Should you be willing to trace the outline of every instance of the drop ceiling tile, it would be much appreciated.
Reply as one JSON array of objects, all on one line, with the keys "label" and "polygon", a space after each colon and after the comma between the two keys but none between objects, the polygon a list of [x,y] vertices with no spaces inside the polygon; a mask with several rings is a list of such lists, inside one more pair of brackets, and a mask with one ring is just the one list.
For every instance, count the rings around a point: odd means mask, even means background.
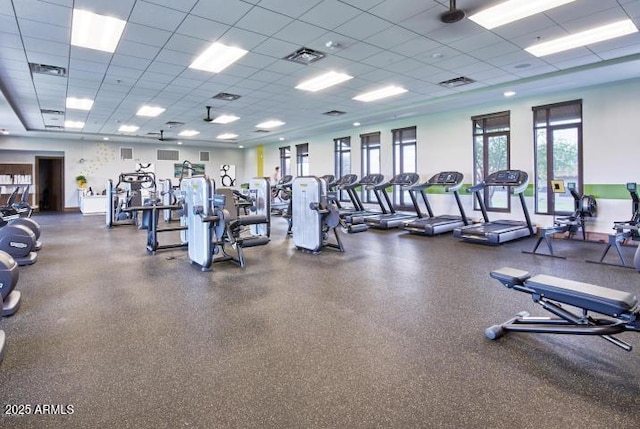
[{"label": "drop ceiling tile", "polygon": [[105,73],[109,65],[105,63],[96,62],[83,60],[76,58],[71,58],[69,62],[69,70],[78,70],[92,72],[96,75],[101,75]]},{"label": "drop ceiling tile", "polygon": [[45,23],[55,23],[58,25],[71,28],[71,21],[72,9],[67,7],[62,6],[43,1],[33,0],[21,0],[13,2],[17,18],[23,18]]},{"label": "drop ceiling tile", "polygon": [[148,67],[151,62],[151,60],[119,54],[115,54],[111,62],[111,65],[126,67],[140,70],[144,70]]},{"label": "drop ceiling tile", "polygon": [[98,14],[116,17],[126,21],[136,0],[113,0],[107,1],[85,0],[74,0],[74,8],[88,10]]},{"label": "drop ceiling tile", "polygon": [[286,42],[272,38],[266,40],[258,46],[251,50],[253,52],[279,59],[283,58],[296,51],[301,46],[287,42]]},{"label": "drop ceiling tile", "polygon": [[[550,73],[558,71],[558,68],[551,65],[544,65],[540,67],[535,67],[524,69],[519,70],[512,72],[516,75],[521,78],[536,76],[547,73]],[[491,84],[493,82],[486,82]]]},{"label": "drop ceiling tile", "polygon": [[173,80],[175,76],[164,74],[153,72],[148,70],[141,76],[140,81],[144,82],[146,81],[160,83],[165,84],[169,84]]},{"label": "drop ceiling tile", "polygon": [[126,67],[117,66],[112,64],[109,67],[106,74],[106,78],[116,80],[120,79],[128,82],[137,81],[144,71],[139,69],[135,69]]},{"label": "drop ceiling tile", "polygon": [[254,80],[263,82],[268,83],[274,82],[280,80],[283,76],[282,74],[264,70],[261,70],[250,76]]},{"label": "drop ceiling tile", "polygon": [[191,56],[189,63],[198,55],[204,51],[211,43],[204,40],[179,34],[174,34],[163,48],[174,51],[181,52]]},{"label": "drop ceiling tile", "polygon": [[249,11],[253,6],[245,2],[224,0],[208,0],[204,1],[199,1],[193,9],[192,8],[191,14],[210,19],[229,25],[233,25]]},{"label": "drop ceiling tile", "polygon": [[354,7],[347,5],[336,0],[323,0],[323,1],[301,16],[299,19],[308,23],[331,30],[354,18],[362,12]]},{"label": "drop ceiling tile", "polygon": [[525,51],[515,51],[517,52],[510,53],[491,59],[490,63],[494,66],[499,67],[503,67],[503,66],[520,64],[531,63],[537,60],[535,56],[532,55]]},{"label": "drop ceiling tile", "polygon": [[339,51],[335,55],[355,61],[360,61],[367,58],[386,52],[378,47],[362,42],[360,42]]},{"label": "drop ceiling tile", "polygon": [[258,69],[251,67],[240,65],[236,63],[233,64],[223,71],[223,74],[231,76],[245,78],[251,76],[256,73]]},{"label": "drop ceiling tile", "polygon": [[178,77],[172,81],[171,84],[172,87],[180,87],[192,89],[199,87],[202,83],[201,81],[197,80],[190,79],[182,77]]},{"label": "drop ceiling tile", "polygon": [[177,77],[180,77],[189,79],[196,80],[202,83],[207,81],[213,77],[211,73],[204,71],[187,68]]},{"label": "drop ceiling tile", "polygon": [[166,49],[162,49],[155,59],[155,61],[159,61],[176,65],[187,66],[192,63],[195,56],[191,54],[188,54],[165,48]]},{"label": "drop ceiling tile", "polygon": [[68,57],[69,51],[69,46],[70,45],[41,39],[35,39],[27,37],[23,37],[23,41],[25,49],[28,55],[33,52],[44,53],[58,56],[63,57]]},{"label": "drop ceiling tile", "polygon": [[16,49],[23,49],[23,44],[19,34],[7,33],[0,33],[0,47],[6,47]]},{"label": "drop ceiling tile", "polygon": [[188,15],[175,32],[188,36],[205,40],[212,42],[215,41],[222,36],[225,32],[229,30],[230,26],[218,22],[210,19],[208,19],[193,15]]},{"label": "drop ceiling tile", "polygon": [[19,34],[20,32],[17,22],[15,17],[7,15],[0,14],[0,34],[3,38],[5,34]]},{"label": "drop ceiling tile", "polygon": [[389,51],[382,51],[382,52],[366,58],[361,61],[368,65],[376,67],[381,67],[383,68],[391,66],[395,63],[407,58],[403,56]]},{"label": "drop ceiling tile", "polygon": [[288,42],[301,45],[304,45],[312,41],[317,39],[328,31],[317,26],[300,21],[293,21],[277,32],[272,37]]},{"label": "drop ceiling tile", "polygon": [[121,40],[118,45],[116,52],[116,55],[121,54],[125,55],[139,58],[144,59],[153,59],[160,51],[160,47],[153,46],[145,44],[135,42],[127,40]]},{"label": "drop ceiling tile", "polygon": [[490,60],[496,57],[511,53],[517,52],[521,52],[523,49],[507,41],[503,41],[493,45],[483,48],[478,49],[468,52],[471,56],[480,60]]},{"label": "drop ceiling tile", "polygon": [[574,33],[583,31],[598,26],[615,22],[629,18],[625,12],[618,8],[612,8],[577,19],[573,19],[565,22],[561,25],[570,33]]},{"label": "drop ceiling tile", "polygon": [[[640,44],[640,34],[639,32],[631,34],[621,37],[593,44],[588,46],[591,51],[597,54],[601,52],[611,51],[612,50]],[[640,52],[631,50],[632,53],[636,53]]]},{"label": "drop ceiling tile", "polygon": [[157,61],[153,61],[147,70],[148,71],[157,73],[164,74],[171,76],[176,76],[182,72],[186,67],[186,65],[178,65]]},{"label": "drop ceiling tile", "polygon": [[418,68],[422,68],[426,65],[424,63],[410,58],[405,58],[392,65],[393,70],[397,71],[397,73],[404,74],[409,71],[414,70]]},{"label": "drop ceiling tile", "polygon": [[557,24],[546,16],[545,14],[539,14],[528,17],[523,20],[518,21],[501,26],[491,31],[506,40],[511,40],[528,35],[531,39],[535,39],[539,32],[548,31],[552,28],[558,28]]},{"label": "drop ceiling tile", "polygon": [[236,27],[241,28],[265,35],[270,36],[277,32],[293,21],[292,18],[286,16],[269,10],[257,7],[252,9],[235,24]]},{"label": "drop ceiling tile", "polygon": [[267,38],[266,36],[253,32],[237,28],[232,28],[224,34],[218,41],[227,45],[239,47],[248,51],[254,50],[254,48],[264,42]]},{"label": "drop ceiling tile", "polygon": [[387,21],[369,14],[364,13],[359,15],[347,22],[335,28],[333,31],[337,33],[342,34],[355,39],[364,39],[382,31],[390,27],[392,24]]},{"label": "drop ceiling tile", "polygon": [[179,27],[186,15],[185,13],[172,9],[140,1],[136,3],[129,18],[129,22],[143,25],[167,31],[173,31]]},{"label": "drop ceiling tile", "polygon": [[25,52],[21,49],[17,49],[5,47],[1,51],[2,55],[0,59],[0,63],[4,68],[5,61],[14,61],[18,64],[22,66],[23,69],[27,67],[25,63],[26,59]]},{"label": "drop ceiling tile", "polygon": [[[68,62],[69,60],[65,57],[58,56],[45,53],[35,52],[29,52],[27,55],[28,62],[50,65],[61,67],[68,68]],[[62,76],[61,79],[65,79]]]},{"label": "drop ceiling tile", "polygon": [[166,83],[157,82],[143,79],[141,78],[136,84],[135,86],[141,88],[158,90],[158,91],[163,89],[166,87]]},{"label": "drop ceiling tile", "polygon": [[153,46],[160,47],[164,46],[171,36],[171,32],[129,22],[125,27],[121,41],[130,41]]},{"label": "drop ceiling tile", "polygon": [[419,54],[439,48],[443,46],[441,43],[429,39],[423,36],[419,36],[401,44],[392,49],[396,53],[409,57],[413,57]]},{"label": "drop ceiling tile", "polygon": [[365,42],[379,47],[385,49],[389,49],[393,50],[395,47],[411,40],[416,39],[416,34],[399,26],[394,25],[365,39]]},{"label": "drop ceiling tile", "polygon": [[[434,13],[433,8],[427,10],[411,16],[405,20],[400,22],[399,26],[415,32],[420,35],[424,35],[443,27],[446,25],[439,19],[439,15]],[[460,24],[459,22],[454,25]]]},{"label": "drop ceiling tile", "polygon": [[635,55],[640,53],[640,42],[639,44],[635,44],[613,49],[609,51],[598,51],[598,56],[605,60],[613,59],[629,55]]},{"label": "drop ceiling tile", "polygon": [[192,8],[199,0],[145,0],[147,2],[178,10],[186,12],[189,12]]},{"label": "drop ceiling tile", "polygon": [[467,20],[463,20],[453,25],[446,25],[430,32],[426,33],[426,37],[444,44],[449,44],[462,39],[480,36],[486,31],[471,21]]},{"label": "drop ceiling tile", "polygon": [[370,8],[368,12],[379,17],[392,22],[401,22],[406,20],[421,13],[439,6],[433,2],[415,1],[408,2],[405,0],[385,0]]},{"label": "drop ceiling tile", "polygon": [[234,76],[226,74],[218,74],[214,76],[213,76],[210,81],[213,84],[218,84],[232,86],[236,84],[244,79],[243,77]]},{"label": "drop ceiling tile", "polygon": [[257,53],[253,52],[249,52],[235,63],[252,67],[259,69],[262,69],[267,67],[277,61],[279,61],[270,56],[264,55]]},{"label": "drop ceiling tile", "polygon": [[549,10],[544,13],[546,15],[554,21],[563,25],[570,21],[587,17],[597,14],[608,9],[616,8],[619,3],[615,0],[583,0],[560,6]]},{"label": "drop ceiling tile", "polygon": [[290,17],[296,18],[303,14],[321,2],[321,0],[298,0],[294,1],[288,0],[263,0],[259,2],[259,6],[262,8],[268,9],[272,11],[277,12]]}]

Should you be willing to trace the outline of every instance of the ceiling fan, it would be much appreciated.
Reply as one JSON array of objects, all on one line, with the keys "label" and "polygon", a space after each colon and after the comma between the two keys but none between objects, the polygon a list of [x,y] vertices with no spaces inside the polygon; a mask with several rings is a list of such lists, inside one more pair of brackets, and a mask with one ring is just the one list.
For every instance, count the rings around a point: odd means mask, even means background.
[{"label": "ceiling fan", "polygon": [[448,24],[457,22],[461,20],[465,17],[465,12],[462,10],[456,8],[456,0],[450,0],[450,6],[449,10],[441,15],[440,16],[441,21]]}]

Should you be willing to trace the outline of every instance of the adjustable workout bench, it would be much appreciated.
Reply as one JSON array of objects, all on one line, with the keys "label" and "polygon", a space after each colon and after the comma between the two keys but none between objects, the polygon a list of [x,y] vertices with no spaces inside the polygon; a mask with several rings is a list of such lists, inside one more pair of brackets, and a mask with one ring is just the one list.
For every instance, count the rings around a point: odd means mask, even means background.
[{"label": "adjustable workout bench", "polygon": [[[522,312],[500,325],[494,325],[484,330],[487,338],[494,340],[511,331],[530,333],[544,333],[600,336],[627,351],[631,351],[633,346],[612,335],[627,331],[640,332],[640,305],[636,296],[632,294],[586,283],[568,280],[547,275],[537,275],[532,277],[528,272],[506,267],[491,272],[490,276],[509,288],[530,294],[533,300],[557,317],[529,317],[528,312]],[[577,307],[581,314],[576,314],[561,305]],[[597,313],[608,317],[592,316],[588,312]],[[640,249],[635,255],[640,255]]]}]

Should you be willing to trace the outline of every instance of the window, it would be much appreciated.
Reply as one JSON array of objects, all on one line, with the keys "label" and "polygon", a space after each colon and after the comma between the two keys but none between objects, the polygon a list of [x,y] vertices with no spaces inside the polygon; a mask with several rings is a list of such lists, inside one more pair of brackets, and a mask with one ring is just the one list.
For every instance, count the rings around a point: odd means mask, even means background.
[{"label": "window", "polygon": [[[351,156],[350,137],[345,137],[334,139],[335,168],[335,175],[337,179],[347,174],[351,173]],[[338,197],[341,202],[345,199],[342,191],[339,191]]]},{"label": "window", "polygon": [[579,194],[583,193],[582,158],[582,100],[574,100],[569,102],[533,107],[535,150],[535,211],[539,214],[571,214],[574,209],[574,200],[568,190],[561,194],[554,193],[550,184],[550,180],[563,180],[565,184],[574,183]]},{"label": "window", "polygon": [[289,146],[279,148],[280,154],[280,169],[281,173],[280,177],[291,174],[291,150]]},{"label": "window", "polygon": [[[378,174],[381,172],[380,167],[380,160],[381,156],[380,147],[380,132],[373,133],[365,134],[360,135],[361,141],[361,169],[362,177],[371,174]],[[368,191],[362,190],[361,198],[364,203],[373,203],[378,202],[373,197],[372,192]]]},{"label": "window", "polygon": [[309,175],[309,162],[308,143],[296,145],[296,156],[297,176],[305,176]]},{"label": "window", "polygon": [[[393,172],[394,176],[403,173],[415,173],[417,168],[417,159],[416,154],[417,140],[416,127],[410,127],[406,128],[392,130],[393,146],[393,160],[394,164]],[[400,192],[394,187],[392,200],[395,206],[401,209],[406,208],[413,207],[411,201],[408,191]]]},{"label": "window", "polygon": [[[473,129],[474,185],[480,183],[491,173],[510,168],[510,111],[472,117]],[[484,200],[488,211],[508,212],[510,208],[510,190],[496,187],[484,188]],[[478,211],[477,202],[474,197],[474,208]]]}]

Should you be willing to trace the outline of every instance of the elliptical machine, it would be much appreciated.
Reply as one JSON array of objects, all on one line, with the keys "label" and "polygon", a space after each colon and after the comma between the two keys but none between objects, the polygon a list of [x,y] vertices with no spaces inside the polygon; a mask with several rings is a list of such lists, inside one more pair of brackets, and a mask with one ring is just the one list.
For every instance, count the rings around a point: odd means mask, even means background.
[{"label": "elliptical machine", "polygon": [[[18,266],[16,262],[10,255],[5,252],[0,251],[0,295],[2,307],[2,316],[11,316],[18,310],[21,300],[21,295],[19,291],[14,290],[17,283],[19,275]],[[4,357],[5,342],[5,333],[0,330],[0,363]]]},{"label": "elliptical machine", "polygon": [[37,261],[37,254],[34,252],[37,240],[35,234],[29,229],[25,225],[9,223],[0,216],[0,250],[9,254],[20,266],[31,265]]}]

